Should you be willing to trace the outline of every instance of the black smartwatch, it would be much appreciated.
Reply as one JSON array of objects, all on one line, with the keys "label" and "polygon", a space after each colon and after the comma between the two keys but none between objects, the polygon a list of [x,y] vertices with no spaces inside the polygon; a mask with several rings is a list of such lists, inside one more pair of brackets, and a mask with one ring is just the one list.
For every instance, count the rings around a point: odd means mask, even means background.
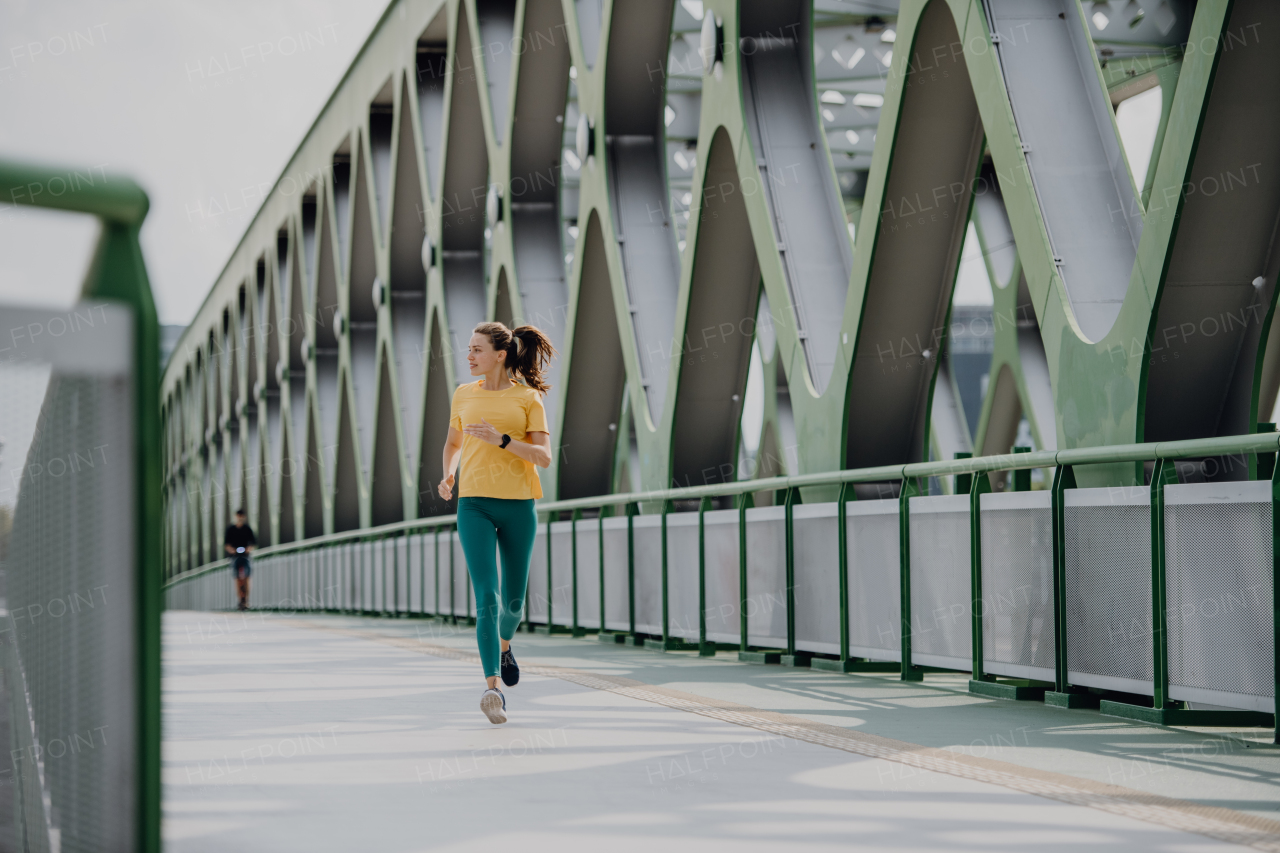
[{"label": "black smartwatch", "polygon": [[507,434],[503,434],[501,443],[499,448],[505,449],[511,441],[511,436]]}]

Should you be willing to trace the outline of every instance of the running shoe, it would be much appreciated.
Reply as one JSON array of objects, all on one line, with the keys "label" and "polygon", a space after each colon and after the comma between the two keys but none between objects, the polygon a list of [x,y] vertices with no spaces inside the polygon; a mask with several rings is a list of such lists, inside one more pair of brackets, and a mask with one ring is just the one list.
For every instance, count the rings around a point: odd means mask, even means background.
[{"label": "running shoe", "polygon": [[500,661],[501,667],[501,679],[506,686],[514,686],[518,683],[520,675],[519,667],[515,659],[512,651],[509,646],[507,651],[502,652]]},{"label": "running shoe", "polygon": [[502,692],[491,687],[483,693],[480,703],[481,710],[492,724],[501,724],[507,722],[507,716],[505,710],[505,697]]}]

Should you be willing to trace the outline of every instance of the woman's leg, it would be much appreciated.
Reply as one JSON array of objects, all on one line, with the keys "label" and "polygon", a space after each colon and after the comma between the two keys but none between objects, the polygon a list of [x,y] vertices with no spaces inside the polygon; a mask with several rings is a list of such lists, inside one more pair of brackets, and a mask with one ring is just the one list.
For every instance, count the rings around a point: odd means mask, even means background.
[{"label": "woman's leg", "polygon": [[500,670],[499,625],[500,599],[498,585],[498,570],[495,553],[497,534],[495,519],[491,518],[484,503],[493,499],[462,497],[459,501],[457,520],[458,529],[476,601],[477,641],[485,676],[493,687]]},{"label": "woman's leg", "polygon": [[523,615],[530,564],[537,528],[537,518],[533,500],[505,500],[497,534],[497,543],[502,562],[501,617],[499,624],[499,635],[505,641],[512,639]]}]

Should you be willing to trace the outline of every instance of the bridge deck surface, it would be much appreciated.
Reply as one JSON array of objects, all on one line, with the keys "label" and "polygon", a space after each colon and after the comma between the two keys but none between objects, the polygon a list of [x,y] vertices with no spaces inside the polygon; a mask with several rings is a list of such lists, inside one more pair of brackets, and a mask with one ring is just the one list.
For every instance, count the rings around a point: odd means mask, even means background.
[{"label": "bridge deck surface", "polygon": [[996,849],[1209,851],[1249,846],[1280,851],[1280,754],[1267,729],[1199,730],[1153,727],[1081,711],[969,696],[964,675],[930,674],[924,683],[906,684],[891,675],[843,675],[738,663],[731,653],[708,658],[519,633],[513,644],[525,672],[520,685],[507,690],[510,723],[491,726],[477,709],[482,687],[472,629],[424,621],[336,616],[169,612],[164,623],[164,837],[170,853],[205,851],[378,851],[461,850],[760,851]]}]

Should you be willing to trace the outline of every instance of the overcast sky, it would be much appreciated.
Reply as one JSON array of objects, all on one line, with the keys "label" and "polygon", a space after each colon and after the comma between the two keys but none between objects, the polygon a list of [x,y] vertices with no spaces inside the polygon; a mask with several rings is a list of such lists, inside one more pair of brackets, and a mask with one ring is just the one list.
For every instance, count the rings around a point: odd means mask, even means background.
[{"label": "overcast sky", "polygon": [[[128,174],[140,182],[151,197],[151,209],[142,233],[142,244],[162,323],[185,324],[193,316],[260,203],[260,191],[276,179],[385,8],[383,0],[206,0],[114,0],[94,3],[81,0],[0,0],[0,157]],[[94,223],[71,216],[0,206],[0,301],[60,305],[74,301],[95,233]]]}]

